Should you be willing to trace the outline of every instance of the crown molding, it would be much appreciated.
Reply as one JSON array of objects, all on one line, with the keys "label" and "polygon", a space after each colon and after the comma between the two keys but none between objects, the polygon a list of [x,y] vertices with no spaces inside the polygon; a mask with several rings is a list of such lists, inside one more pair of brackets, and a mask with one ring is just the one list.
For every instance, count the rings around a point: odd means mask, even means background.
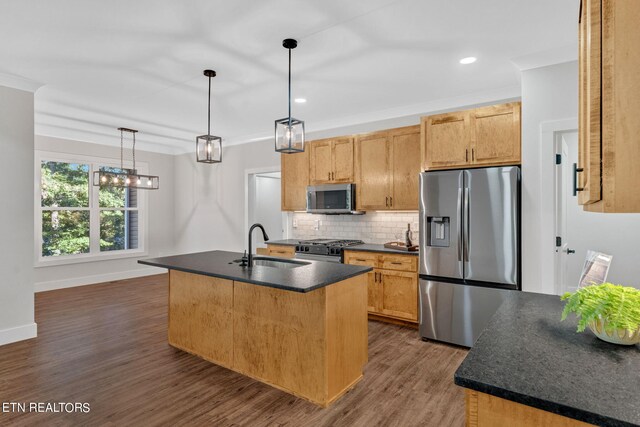
[{"label": "crown molding", "polygon": [[[95,131],[64,128],[63,132],[60,127],[53,125],[38,125],[35,132],[36,136],[55,138],[86,143],[118,147],[120,146],[120,140],[119,135],[113,135]],[[162,154],[175,155],[184,152],[172,145],[163,144],[142,140],[136,137],[136,151],[144,151]]]},{"label": "crown molding", "polygon": [[45,84],[19,76],[0,72],[0,86],[3,86],[11,88],[30,92],[34,93]]}]

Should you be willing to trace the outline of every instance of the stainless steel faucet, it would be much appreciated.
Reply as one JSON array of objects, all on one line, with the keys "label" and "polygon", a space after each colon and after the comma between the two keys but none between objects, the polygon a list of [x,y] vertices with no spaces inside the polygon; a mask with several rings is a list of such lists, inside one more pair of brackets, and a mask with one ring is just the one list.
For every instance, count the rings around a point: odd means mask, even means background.
[{"label": "stainless steel faucet", "polygon": [[248,233],[248,249],[247,264],[248,268],[253,268],[252,240],[252,232],[256,227],[261,229],[263,236],[263,241],[268,241],[269,238],[264,228],[261,224],[257,223],[251,226]]}]

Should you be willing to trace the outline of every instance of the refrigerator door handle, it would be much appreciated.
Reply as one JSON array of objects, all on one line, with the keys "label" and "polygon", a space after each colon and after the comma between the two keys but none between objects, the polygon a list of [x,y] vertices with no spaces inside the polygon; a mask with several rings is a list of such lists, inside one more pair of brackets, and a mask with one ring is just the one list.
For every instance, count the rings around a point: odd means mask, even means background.
[{"label": "refrigerator door handle", "polygon": [[465,222],[463,230],[464,230],[463,235],[464,233],[463,239],[464,243],[464,261],[469,263],[469,243],[470,235],[469,231],[470,225],[470,217],[469,194],[469,188],[464,188],[464,214]]},{"label": "refrigerator door handle", "polygon": [[457,235],[458,245],[457,252],[460,276],[463,277],[463,241],[462,218],[463,206],[463,190],[460,186],[458,189],[457,218],[458,218],[457,225]]}]

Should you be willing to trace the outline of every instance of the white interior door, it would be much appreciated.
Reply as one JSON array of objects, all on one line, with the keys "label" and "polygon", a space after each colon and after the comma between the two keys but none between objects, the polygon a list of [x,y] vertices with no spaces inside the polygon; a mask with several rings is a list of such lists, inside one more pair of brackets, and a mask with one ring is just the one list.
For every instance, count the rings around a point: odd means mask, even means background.
[{"label": "white interior door", "polygon": [[[249,193],[248,214],[249,226],[255,223],[259,223],[263,225],[271,240],[278,240],[282,239],[283,233],[283,223],[281,209],[281,179],[280,172],[274,172],[270,173],[262,173],[252,174],[249,179]],[[253,237],[256,247],[261,247],[265,246],[261,233],[256,232]]]},{"label": "white interior door", "polygon": [[557,234],[561,239],[561,246],[556,248],[556,288],[559,293],[575,290],[578,285],[587,250],[592,250],[613,255],[612,262],[607,281],[628,286],[640,287],[640,265],[637,244],[640,239],[640,214],[607,214],[587,212],[582,209],[573,193],[573,164],[578,160],[578,133],[573,131],[560,134],[556,140],[556,153],[561,155],[561,164],[556,169],[556,226]]}]

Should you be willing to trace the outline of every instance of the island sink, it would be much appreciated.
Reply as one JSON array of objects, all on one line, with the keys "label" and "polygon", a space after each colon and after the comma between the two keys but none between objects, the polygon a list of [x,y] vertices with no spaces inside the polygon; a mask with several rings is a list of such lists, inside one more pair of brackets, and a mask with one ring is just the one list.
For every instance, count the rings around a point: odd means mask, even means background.
[{"label": "island sink", "polygon": [[360,381],[368,357],[367,274],[371,267],[315,261],[301,261],[258,256],[253,258],[253,268],[239,266],[236,262],[241,254],[222,251],[207,252],[144,260],[140,263],[169,269],[168,343],[172,346],[325,407],[331,404]]},{"label": "island sink", "polygon": [[284,259],[273,258],[261,257],[253,257],[253,266],[261,266],[275,268],[279,268],[290,269],[305,266],[311,263],[301,261],[297,261]]}]

